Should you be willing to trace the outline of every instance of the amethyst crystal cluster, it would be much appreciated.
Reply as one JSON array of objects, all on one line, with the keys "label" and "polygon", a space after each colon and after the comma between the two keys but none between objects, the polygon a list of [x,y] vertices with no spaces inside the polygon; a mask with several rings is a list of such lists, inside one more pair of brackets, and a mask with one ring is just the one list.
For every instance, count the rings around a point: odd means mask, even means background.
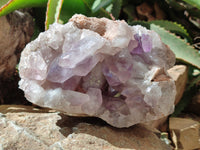
[{"label": "amethyst crystal cluster", "polygon": [[47,107],[63,111],[70,115],[83,116],[81,115],[94,116],[101,118],[113,126],[118,127],[127,127],[139,123],[158,119],[173,112],[173,106],[176,94],[174,81],[170,78],[166,70],[173,66],[175,62],[175,56],[167,46],[161,42],[160,37],[153,31],[148,30],[141,26],[129,26],[125,21],[114,21],[104,18],[88,18],[82,15],[74,15],[67,24],[63,25],[56,23],[50,26],[50,30],[41,33],[37,39],[28,44],[22,53],[19,67],[19,71],[21,79],[19,86],[25,93],[25,97],[33,103],[43,107]]}]

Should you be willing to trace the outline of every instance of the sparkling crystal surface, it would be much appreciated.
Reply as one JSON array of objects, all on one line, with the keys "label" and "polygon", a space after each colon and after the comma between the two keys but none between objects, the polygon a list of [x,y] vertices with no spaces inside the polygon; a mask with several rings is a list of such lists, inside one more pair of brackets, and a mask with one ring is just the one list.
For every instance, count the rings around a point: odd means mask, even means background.
[{"label": "sparkling crystal surface", "polygon": [[101,118],[113,126],[118,127],[128,127],[135,124],[158,119],[173,112],[176,91],[174,82],[168,74],[166,70],[172,67],[175,62],[175,57],[172,51],[164,44],[156,33],[141,26],[129,26],[125,21],[114,21],[104,18],[89,18],[82,15],[74,15],[67,24],[63,25],[55,23],[49,27],[50,29],[40,34],[38,38],[27,45],[22,53],[19,65],[19,71],[21,79],[18,86],[23,90],[27,99],[33,103],[43,107],[47,107],[66,112],[68,114],[79,116],[83,115],[94,116]]}]

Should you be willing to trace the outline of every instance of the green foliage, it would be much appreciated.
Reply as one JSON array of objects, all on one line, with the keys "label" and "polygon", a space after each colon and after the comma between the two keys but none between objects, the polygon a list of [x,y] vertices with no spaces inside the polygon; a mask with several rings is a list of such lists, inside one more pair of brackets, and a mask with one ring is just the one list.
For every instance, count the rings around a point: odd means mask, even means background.
[{"label": "green foliage", "polygon": [[176,0],[165,0],[169,5],[170,6],[174,8],[175,10],[180,11],[184,11],[185,9],[185,7],[177,2]]},{"label": "green foliage", "polygon": [[112,3],[112,0],[95,0],[92,7],[92,13],[96,13],[96,12],[100,11],[101,8],[104,8],[108,6]]},{"label": "green foliage", "polygon": [[186,39],[187,42],[192,43],[192,40],[188,32],[187,31],[182,25],[175,22],[173,22],[165,20],[153,20],[155,21],[150,21],[151,25],[152,23],[154,24],[164,28],[164,29],[176,34],[180,35],[181,36]]},{"label": "green foliage", "polygon": [[115,19],[118,19],[121,9],[122,5],[122,0],[95,0],[91,8],[91,16],[104,17],[112,18],[111,17],[111,13],[112,15]]},{"label": "green foliage", "polygon": [[49,0],[47,6],[46,18],[45,25],[45,27],[46,31],[49,27],[49,25],[55,22],[58,22],[59,17],[61,9],[63,2],[63,0]]},{"label": "green foliage", "polygon": [[48,1],[49,0],[3,0],[3,1],[1,0],[0,5],[0,16],[2,16],[7,14],[15,10],[23,8],[37,7],[41,7],[46,6],[46,5]]},{"label": "green foliage", "polygon": [[88,7],[88,8],[90,11],[95,0],[82,0],[84,4]]},{"label": "green foliage", "polygon": [[2,6],[6,4],[9,0],[1,0],[0,2],[0,6]]},{"label": "green foliage", "polygon": [[69,19],[70,17],[71,19],[71,16],[77,13],[78,14],[83,14],[85,15],[90,14],[90,10],[89,7],[88,7],[93,0],[64,0],[62,8],[60,14],[60,18],[65,24]]},{"label": "green foliage", "polygon": [[[194,7],[198,9],[200,9],[200,1],[198,0],[184,0],[180,1],[174,0],[165,0],[168,4],[176,10],[179,11],[183,11],[187,9],[193,8]],[[185,4],[182,3],[186,2],[185,3]]]},{"label": "green foliage", "polygon": [[[78,13],[86,14],[89,13],[89,8],[88,8],[89,4],[93,2],[93,0],[64,0],[63,4],[59,2],[61,1],[59,0],[58,2],[49,0],[50,1],[49,4],[55,4],[54,7],[50,5],[48,7],[51,9],[48,9],[48,13],[50,16],[54,16],[57,14],[61,13],[60,16],[63,21],[64,19],[64,22],[67,22],[68,20],[73,14]],[[7,14],[15,10],[24,8],[37,7],[43,7],[47,6],[47,4],[48,0],[4,0],[0,2],[0,16],[6,15]],[[60,6],[56,4],[62,4],[62,5],[62,9],[57,9],[56,5],[57,6],[59,6],[61,8],[61,6]],[[55,15],[53,14],[54,12],[55,14]],[[54,11],[57,10],[59,11]],[[87,3],[88,5],[86,5]],[[51,14],[53,15],[50,15]]]},{"label": "green foliage", "polygon": [[148,29],[150,29],[150,23],[145,21],[139,21],[141,20],[137,21],[133,21],[129,22],[129,25],[140,25],[146,27]]},{"label": "green foliage", "polygon": [[127,21],[128,23],[133,21],[134,19],[135,17],[136,19],[136,15],[135,6],[130,5],[126,5],[123,9],[123,11],[128,17]]},{"label": "green foliage", "polygon": [[184,62],[194,66],[199,69],[200,69],[200,54],[192,47],[184,41],[178,37],[164,29],[154,24],[151,24],[150,27],[150,29],[156,31],[160,36],[163,42],[170,47],[170,48],[175,54],[177,59],[178,59]]},{"label": "green foliage", "polygon": [[[179,23],[186,25],[187,29],[195,28],[187,23],[189,23],[193,24],[195,26],[200,29],[200,25],[199,21],[200,17],[200,1],[198,0],[166,0],[162,1],[157,1],[162,8],[167,13],[170,20],[173,20]],[[195,35],[192,33],[191,33],[190,32],[191,36]],[[193,38],[195,37],[191,37]]]},{"label": "green foliage", "polygon": [[117,19],[119,16],[121,9],[122,4],[122,0],[113,0],[113,4],[112,8],[115,8],[111,10],[111,14]]},{"label": "green foliage", "polygon": [[199,9],[200,9],[200,1],[198,0],[182,0],[189,4]]}]

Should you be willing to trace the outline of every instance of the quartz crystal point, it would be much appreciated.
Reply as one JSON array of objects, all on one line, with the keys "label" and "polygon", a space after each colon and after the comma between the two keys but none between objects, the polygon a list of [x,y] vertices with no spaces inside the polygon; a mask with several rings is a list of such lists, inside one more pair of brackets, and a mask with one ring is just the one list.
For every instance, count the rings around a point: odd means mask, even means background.
[{"label": "quartz crystal point", "polygon": [[19,65],[19,71],[21,79],[18,86],[25,92],[25,97],[31,102],[43,107],[47,107],[63,111],[70,115],[82,116],[83,115],[99,117],[115,127],[128,127],[135,124],[156,120],[173,112],[175,96],[175,86],[174,82],[168,74],[166,70],[172,67],[175,62],[175,56],[168,46],[163,44],[158,34],[139,25],[135,26],[130,26],[124,21],[114,21],[104,18],[86,17],[82,15],[74,15],[67,24],[63,25],[55,23],[46,31],[40,34],[38,38],[27,45],[21,55],[21,59]]}]

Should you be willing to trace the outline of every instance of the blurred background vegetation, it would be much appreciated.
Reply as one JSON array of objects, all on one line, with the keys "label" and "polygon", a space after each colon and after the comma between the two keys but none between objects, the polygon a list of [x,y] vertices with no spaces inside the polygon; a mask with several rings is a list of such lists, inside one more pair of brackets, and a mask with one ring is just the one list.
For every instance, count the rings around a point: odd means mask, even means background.
[{"label": "blurred background vegetation", "polygon": [[188,83],[181,101],[176,107],[175,116],[181,112],[188,104],[193,96],[198,92],[200,92],[200,31],[200,0],[27,0],[0,0],[0,17],[19,9],[28,11],[33,16],[35,25],[34,36],[33,34],[32,41],[42,32],[48,29],[49,25],[55,22],[66,23],[71,16],[77,13],[83,14],[87,16],[98,17],[106,17],[113,20],[118,20],[116,19],[124,20],[131,25],[136,25],[138,24],[155,31],[160,35],[163,42],[169,46],[176,55],[177,60],[176,64],[184,64],[188,66]]}]

